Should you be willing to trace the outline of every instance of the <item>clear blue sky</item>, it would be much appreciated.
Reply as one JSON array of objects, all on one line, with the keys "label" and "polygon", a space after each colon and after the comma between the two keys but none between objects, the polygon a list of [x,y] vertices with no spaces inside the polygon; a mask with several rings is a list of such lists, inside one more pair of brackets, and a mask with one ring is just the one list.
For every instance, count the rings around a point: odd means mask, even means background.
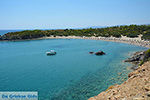
[{"label": "clear blue sky", "polygon": [[150,0],[0,0],[0,29],[39,29],[60,28],[77,28],[81,27],[98,26],[109,26],[114,25],[135,24],[150,24]]}]

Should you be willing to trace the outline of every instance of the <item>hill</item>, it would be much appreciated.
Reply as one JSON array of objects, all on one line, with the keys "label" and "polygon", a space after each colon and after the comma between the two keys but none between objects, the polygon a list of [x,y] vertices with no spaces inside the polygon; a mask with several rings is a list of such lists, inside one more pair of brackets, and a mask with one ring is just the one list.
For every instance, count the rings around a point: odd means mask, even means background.
[{"label": "hill", "polygon": [[143,41],[144,40],[150,40],[150,25],[128,25],[130,26],[125,25],[123,26],[117,26],[101,28],[95,28],[79,29],[66,29],[50,30],[26,30],[18,32],[8,32],[8,33],[1,36],[0,35],[0,40],[19,40],[30,39],[34,39],[43,37],[47,37],[66,36],[85,36],[89,37],[93,36],[97,37],[101,36],[102,37],[111,37],[111,36],[119,38],[119,37],[124,36],[125,36],[133,38],[138,37],[141,33]]}]

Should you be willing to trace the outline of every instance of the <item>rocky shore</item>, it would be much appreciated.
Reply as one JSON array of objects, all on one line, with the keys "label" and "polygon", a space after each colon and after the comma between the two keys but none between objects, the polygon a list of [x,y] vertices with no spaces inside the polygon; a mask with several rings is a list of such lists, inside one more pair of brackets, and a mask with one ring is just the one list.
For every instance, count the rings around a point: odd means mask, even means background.
[{"label": "rocky shore", "polygon": [[149,49],[145,51],[139,51],[135,53],[134,53],[132,57],[125,60],[125,62],[129,62],[133,64],[134,66],[132,68],[134,71],[128,74],[128,80],[123,83],[120,85],[115,85],[111,86],[105,91],[94,97],[92,97],[88,100],[150,100],[150,49]]},{"label": "rocky shore", "polygon": [[132,63],[133,67],[132,65],[131,69],[136,70],[139,66],[140,64],[141,66],[141,62],[144,60],[145,56],[145,51],[139,51],[135,53],[134,53],[132,57],[125,60],[123,61],[126,62]]},{"label": "rocky shore", "polygon": [[102,92],[96,96],[94,97],[89,98],[89,100],[150,100],[150,61],[146,62],[141,66],[137,68],[138,69],[128,74],[128,78],[129,77],[127,81],[126,81],[120,85],[118,85],[110,86],[106,91]]}]

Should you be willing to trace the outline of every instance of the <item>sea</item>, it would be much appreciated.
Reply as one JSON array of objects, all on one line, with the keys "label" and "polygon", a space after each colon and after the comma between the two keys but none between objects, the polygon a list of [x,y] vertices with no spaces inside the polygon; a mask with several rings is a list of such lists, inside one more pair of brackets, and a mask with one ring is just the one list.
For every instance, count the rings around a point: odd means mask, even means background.
[{"label": "sea", "polygon": [[22,31],[24,30],[19,29],[21,30],[0,30],[0,35],[3,35],[9,32],[13,32]]},{"label": "sea", "polygon": [[[131,69],[132,65],[129,63],[122,62],[126,59],[132,55],[136,51],[146,50],[148,48],[122,43],[110,42],[106,41],[96,40],[74,39],[45,39],[41,40],[37,40],[17,41],[1,41],[0,44],[0,91],[37,91],[39,100],[86,100],[91,97],[97,95],[101,92],[106,90],[110,86],[116,84],[120,84],[124,82],[128,77],[128,73],[132,71]],[[107,55],[97,56],[93,54],[89,54],[90,51],[95,52],[100,51],[100,50],[105,52]],[[55,50],[58,54],[51,56],[47,56],[46,52],[50,50]]]}]

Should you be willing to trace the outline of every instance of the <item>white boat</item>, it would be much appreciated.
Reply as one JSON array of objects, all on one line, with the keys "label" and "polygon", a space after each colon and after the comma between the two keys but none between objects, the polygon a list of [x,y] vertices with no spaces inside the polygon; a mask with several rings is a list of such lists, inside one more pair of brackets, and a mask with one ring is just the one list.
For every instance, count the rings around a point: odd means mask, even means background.
[{"label": "white boat", "polygon": [[47,55],[55,55],[57,53],[53,50],[48,51],[50,52],[46,52]]}]

